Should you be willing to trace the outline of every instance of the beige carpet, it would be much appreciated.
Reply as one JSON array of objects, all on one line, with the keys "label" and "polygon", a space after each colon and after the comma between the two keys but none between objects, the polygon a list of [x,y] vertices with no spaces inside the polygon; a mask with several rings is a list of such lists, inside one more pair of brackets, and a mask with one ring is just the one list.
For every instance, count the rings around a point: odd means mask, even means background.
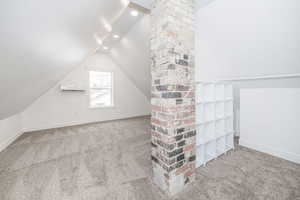
[{"label": "beige carpet", "polygon": [[[146,117],[85,125],[23,134],[17,141],[4,151],[0,153],[0,200],[10,200],[155,200],[168,199],[156,187],[151,184],[150,139],[150,119]],[[234,151],[211,162],[204,168],[197,169],[197,182],[173,199],[184,200],[245,200],[259,199],[264,200],[272,199],[285,200],[300,200],[300,165],[296,164],[248,149],[239,147]]]}]

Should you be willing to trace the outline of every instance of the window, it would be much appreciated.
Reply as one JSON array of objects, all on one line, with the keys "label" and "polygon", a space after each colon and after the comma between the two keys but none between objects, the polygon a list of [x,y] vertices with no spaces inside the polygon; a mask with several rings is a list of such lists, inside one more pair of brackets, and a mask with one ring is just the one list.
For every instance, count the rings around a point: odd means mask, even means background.
[{"label": "window", "polygon": [[109,107],[113,106],[113,90],[112,86],[113,80],[113,73],[111,72],[105,72],[91,71],[89,72],[90,88],[90,107],[92,108],[105,107]]}]

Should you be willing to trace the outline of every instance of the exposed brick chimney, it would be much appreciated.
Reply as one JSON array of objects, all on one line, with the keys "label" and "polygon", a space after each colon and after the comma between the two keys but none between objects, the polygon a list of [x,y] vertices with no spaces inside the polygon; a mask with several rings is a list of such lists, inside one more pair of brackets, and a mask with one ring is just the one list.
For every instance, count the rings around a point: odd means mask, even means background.
[{"label": "exposed brick chimney", "polygon": [[187,185],[194,180],[194,174],[196,158],[196,139],[195,116],[194,70],[194,14],[195,4],[194,0],[156,0],[151,13],[152,24],[151,25],[151,54],[152,64],[151,68],[152,78],[152,117],[151,121],[152,125],[152,158],[154,175],[153,180],[162,190],[171,195],[178,193]]}]

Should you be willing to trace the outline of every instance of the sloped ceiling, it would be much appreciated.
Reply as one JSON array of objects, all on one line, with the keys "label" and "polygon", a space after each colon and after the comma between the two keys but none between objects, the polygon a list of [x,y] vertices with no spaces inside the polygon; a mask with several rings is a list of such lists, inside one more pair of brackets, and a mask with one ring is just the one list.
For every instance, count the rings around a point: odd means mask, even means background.
[{"label": "sloped ceiling", "polygon": [[150,100],[151,94],[151,80],[150,57],[150,16],[145,16],[134,26],[120,42],[116,44],[114,48],[111,51],[110,55],[114,62],[119,65],[119,66],[128,77],[145,96]]},{"label": "sloped ceiling", "polygon": [[54,85],[75,67],[80,65],[88,55],[94,52],[98,45],[95,41],[94,33],[101,33],[105,32],[105,23],[111,23],[127,6],[129,2],[126,0],[80,0],[73,1],[65,0],[53,0],[49,1],[31,0],[22,1],[16,0],[1,0],[0,3],[0,120],[23,110],[25,108]]},{"label": "sloped ceiling", "polygon": [[131,0],[131,2],[135,3],[145,8],[150,9],[151,9],[152,6],[154,2],[154,0]]}]

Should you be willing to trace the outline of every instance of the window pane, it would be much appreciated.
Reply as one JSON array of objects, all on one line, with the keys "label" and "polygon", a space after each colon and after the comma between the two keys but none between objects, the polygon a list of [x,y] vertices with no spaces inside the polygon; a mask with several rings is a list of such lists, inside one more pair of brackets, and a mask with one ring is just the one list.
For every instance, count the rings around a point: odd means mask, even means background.
[{"label": "window pane", "polygon": [[93,107],[104,107],[111,106],[113,105],[112,88],[112,73],[110,72],[104,72],[90,71],[90,106]]},{"label": "window pane", "polygon": [[90,106],[93,107],[101,107],[112,106],[111,89],[91,89],[90,92]]},{"label": "window pane", "polygon": [[108,72],[99,72],[91,71],[90,74],[90,88],[111,88],[112,77],[112,73]]}]

